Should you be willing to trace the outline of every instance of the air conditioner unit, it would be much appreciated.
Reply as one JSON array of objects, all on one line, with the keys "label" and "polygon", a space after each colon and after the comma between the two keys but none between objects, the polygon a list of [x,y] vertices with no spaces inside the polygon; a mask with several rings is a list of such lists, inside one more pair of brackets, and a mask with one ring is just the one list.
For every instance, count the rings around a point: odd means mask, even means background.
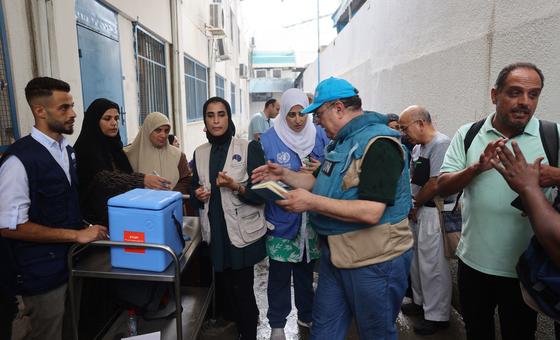
[{"label": "air conditioner unit", "polygon": [[224,12],[223,7],[221,3],[210,3],[210,25],[209,30],[212,35],[225,35],[224,24]]},{"label": "air conditioner unit", "polygon": [[216,40],[216,54],[217,60],[222,61],[231,59],[230,58],[228,40],[223,38],[219,38],[217,39]]},{"label": "air conditioner unit", "polygon": [[239,74],[240,78],[247,79],[248,77],[248,68],[246,64],[240,63],[239,66]]}]

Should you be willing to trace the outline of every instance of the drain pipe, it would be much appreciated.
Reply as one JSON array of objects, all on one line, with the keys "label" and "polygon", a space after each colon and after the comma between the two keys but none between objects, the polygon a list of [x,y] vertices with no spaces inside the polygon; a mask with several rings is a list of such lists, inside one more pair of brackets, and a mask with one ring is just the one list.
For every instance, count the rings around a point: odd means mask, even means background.
[{"label": "drain pipe", "polygon": [[181,83],[180,64],[182,61],[182,56],[179,40],[179,11],[178,0],[170,0],[171,18],[171,24],[172,42],[170,48],[172,49],[171,54],[171,73],[170,71],[171,79],[172,101],[172,119],[174,131],[180,140],[181,148],[184,148],[185,143],[182,139],[183,135],[183,113],[181,101]]},{"label": "drain pipe", "polygon": [[27,0],[28,17],[31,19],[29,24],[33,37],[33,50],[35,59],[35,63],[33,73],[34,76],[58,76],[58,68],[53,63],[53,59],[56,60],[56,38],[54,34],[53,5],[51,1],[43,0]]}]

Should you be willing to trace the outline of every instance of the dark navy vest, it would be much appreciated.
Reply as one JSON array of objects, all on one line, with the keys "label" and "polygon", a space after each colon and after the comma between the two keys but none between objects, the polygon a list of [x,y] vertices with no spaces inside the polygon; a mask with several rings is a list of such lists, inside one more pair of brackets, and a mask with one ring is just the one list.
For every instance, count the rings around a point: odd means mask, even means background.
[{"label": "dark navy vest", "polygon": [[[80,213],[75,154],[71,147],[67,146],[72,184],[69,183],[64,171],[45,147],[29,135],[20,139],[9,147],[0,162],[0,166],[9,155],[17,156],[22,163],[26,171],[29,185],[30,205],[28,214],[30,222],[53,228],[78,229],[83,226],[82,218]],[[69,244],[61,243],[40,243],[14,240],[4,238],[0,243],[0,247],[6,247],[0,253],[10,253],[8,257],[0,259],[0,265],[4,268],[9,268],[8,273],[13,273],[11,278],[5,278],[5,282],[15,285],[16,294],[27,295],[38,294],[56,288],[67,281],[68,273],[66,260]]]}]

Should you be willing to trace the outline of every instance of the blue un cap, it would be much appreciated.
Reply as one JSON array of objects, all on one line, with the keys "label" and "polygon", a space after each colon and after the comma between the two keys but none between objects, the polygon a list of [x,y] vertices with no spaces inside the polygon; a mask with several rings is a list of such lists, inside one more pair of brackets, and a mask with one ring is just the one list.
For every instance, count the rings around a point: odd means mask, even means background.
[{"label": "blue un cap", "polygon": [[331,77],[320,82],[316,88],[315,94],[313,99],[313,103],[304,109],[301,113],[311,113],[327,102],[339,99],[342,99],[352,97],[358,94],[358,91],[347,81],[343,79]]}]

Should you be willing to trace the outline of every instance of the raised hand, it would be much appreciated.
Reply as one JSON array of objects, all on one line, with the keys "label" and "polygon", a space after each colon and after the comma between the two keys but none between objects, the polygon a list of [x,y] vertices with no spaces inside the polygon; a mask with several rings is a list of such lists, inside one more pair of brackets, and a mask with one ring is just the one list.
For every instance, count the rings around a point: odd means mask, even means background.
[{"label": "raised hand", "polygon": [[201,186],[195,190],[195,197],[200,201],[204,203],[207,203],[211,195],[211,191],[206,189],[204,186]]},{"label": "raised hand", "polygon": [[300,171],[302,171],[308,173],[312,173],[318,168],[321,166],[321,162],[311,157],[309,157],[309,161],[304,161],[304,166],[301,167]]},{"label": "raised hand", "polygon": [[486,147],[484,151],[480,155],[478,163],[476,163],[477,173],[480,173],[488,170],[492,168],[491,160],[496,157],[498,148],[504,149],[507,139],[501,138],[497,140],[490,142]]},{"label": "raised hand", "polygon": [[232,190],[234,190],[240,185],[236,182],[235,182],[233,178],[227,175],[227,172],[223,171],[224,172],[218,172],[218,175],[216,179],[216,185],[219,187],[224,187],[228,188]]},{"label": "raised hand", "polygon": [[264,181],[268,181],[272,180],[273,181],[282,180],[285,168],[268,160],[267,164],[260,166],[253,170],[251,177],[253,183],[258,183]]},{"label": "raised hand", "polygon": [[512,142],[513,153],[505,147],[498,147],[496,150],[496,156],[491,159],[490,161],[492,165],[504,178],[512,190],[513,190],[519,193],[523,191],[536,188],[540,190],[539,182],[541,162],[544,158],[542,157],[537,158],[532,164],[528,164],[516,141]]}]

